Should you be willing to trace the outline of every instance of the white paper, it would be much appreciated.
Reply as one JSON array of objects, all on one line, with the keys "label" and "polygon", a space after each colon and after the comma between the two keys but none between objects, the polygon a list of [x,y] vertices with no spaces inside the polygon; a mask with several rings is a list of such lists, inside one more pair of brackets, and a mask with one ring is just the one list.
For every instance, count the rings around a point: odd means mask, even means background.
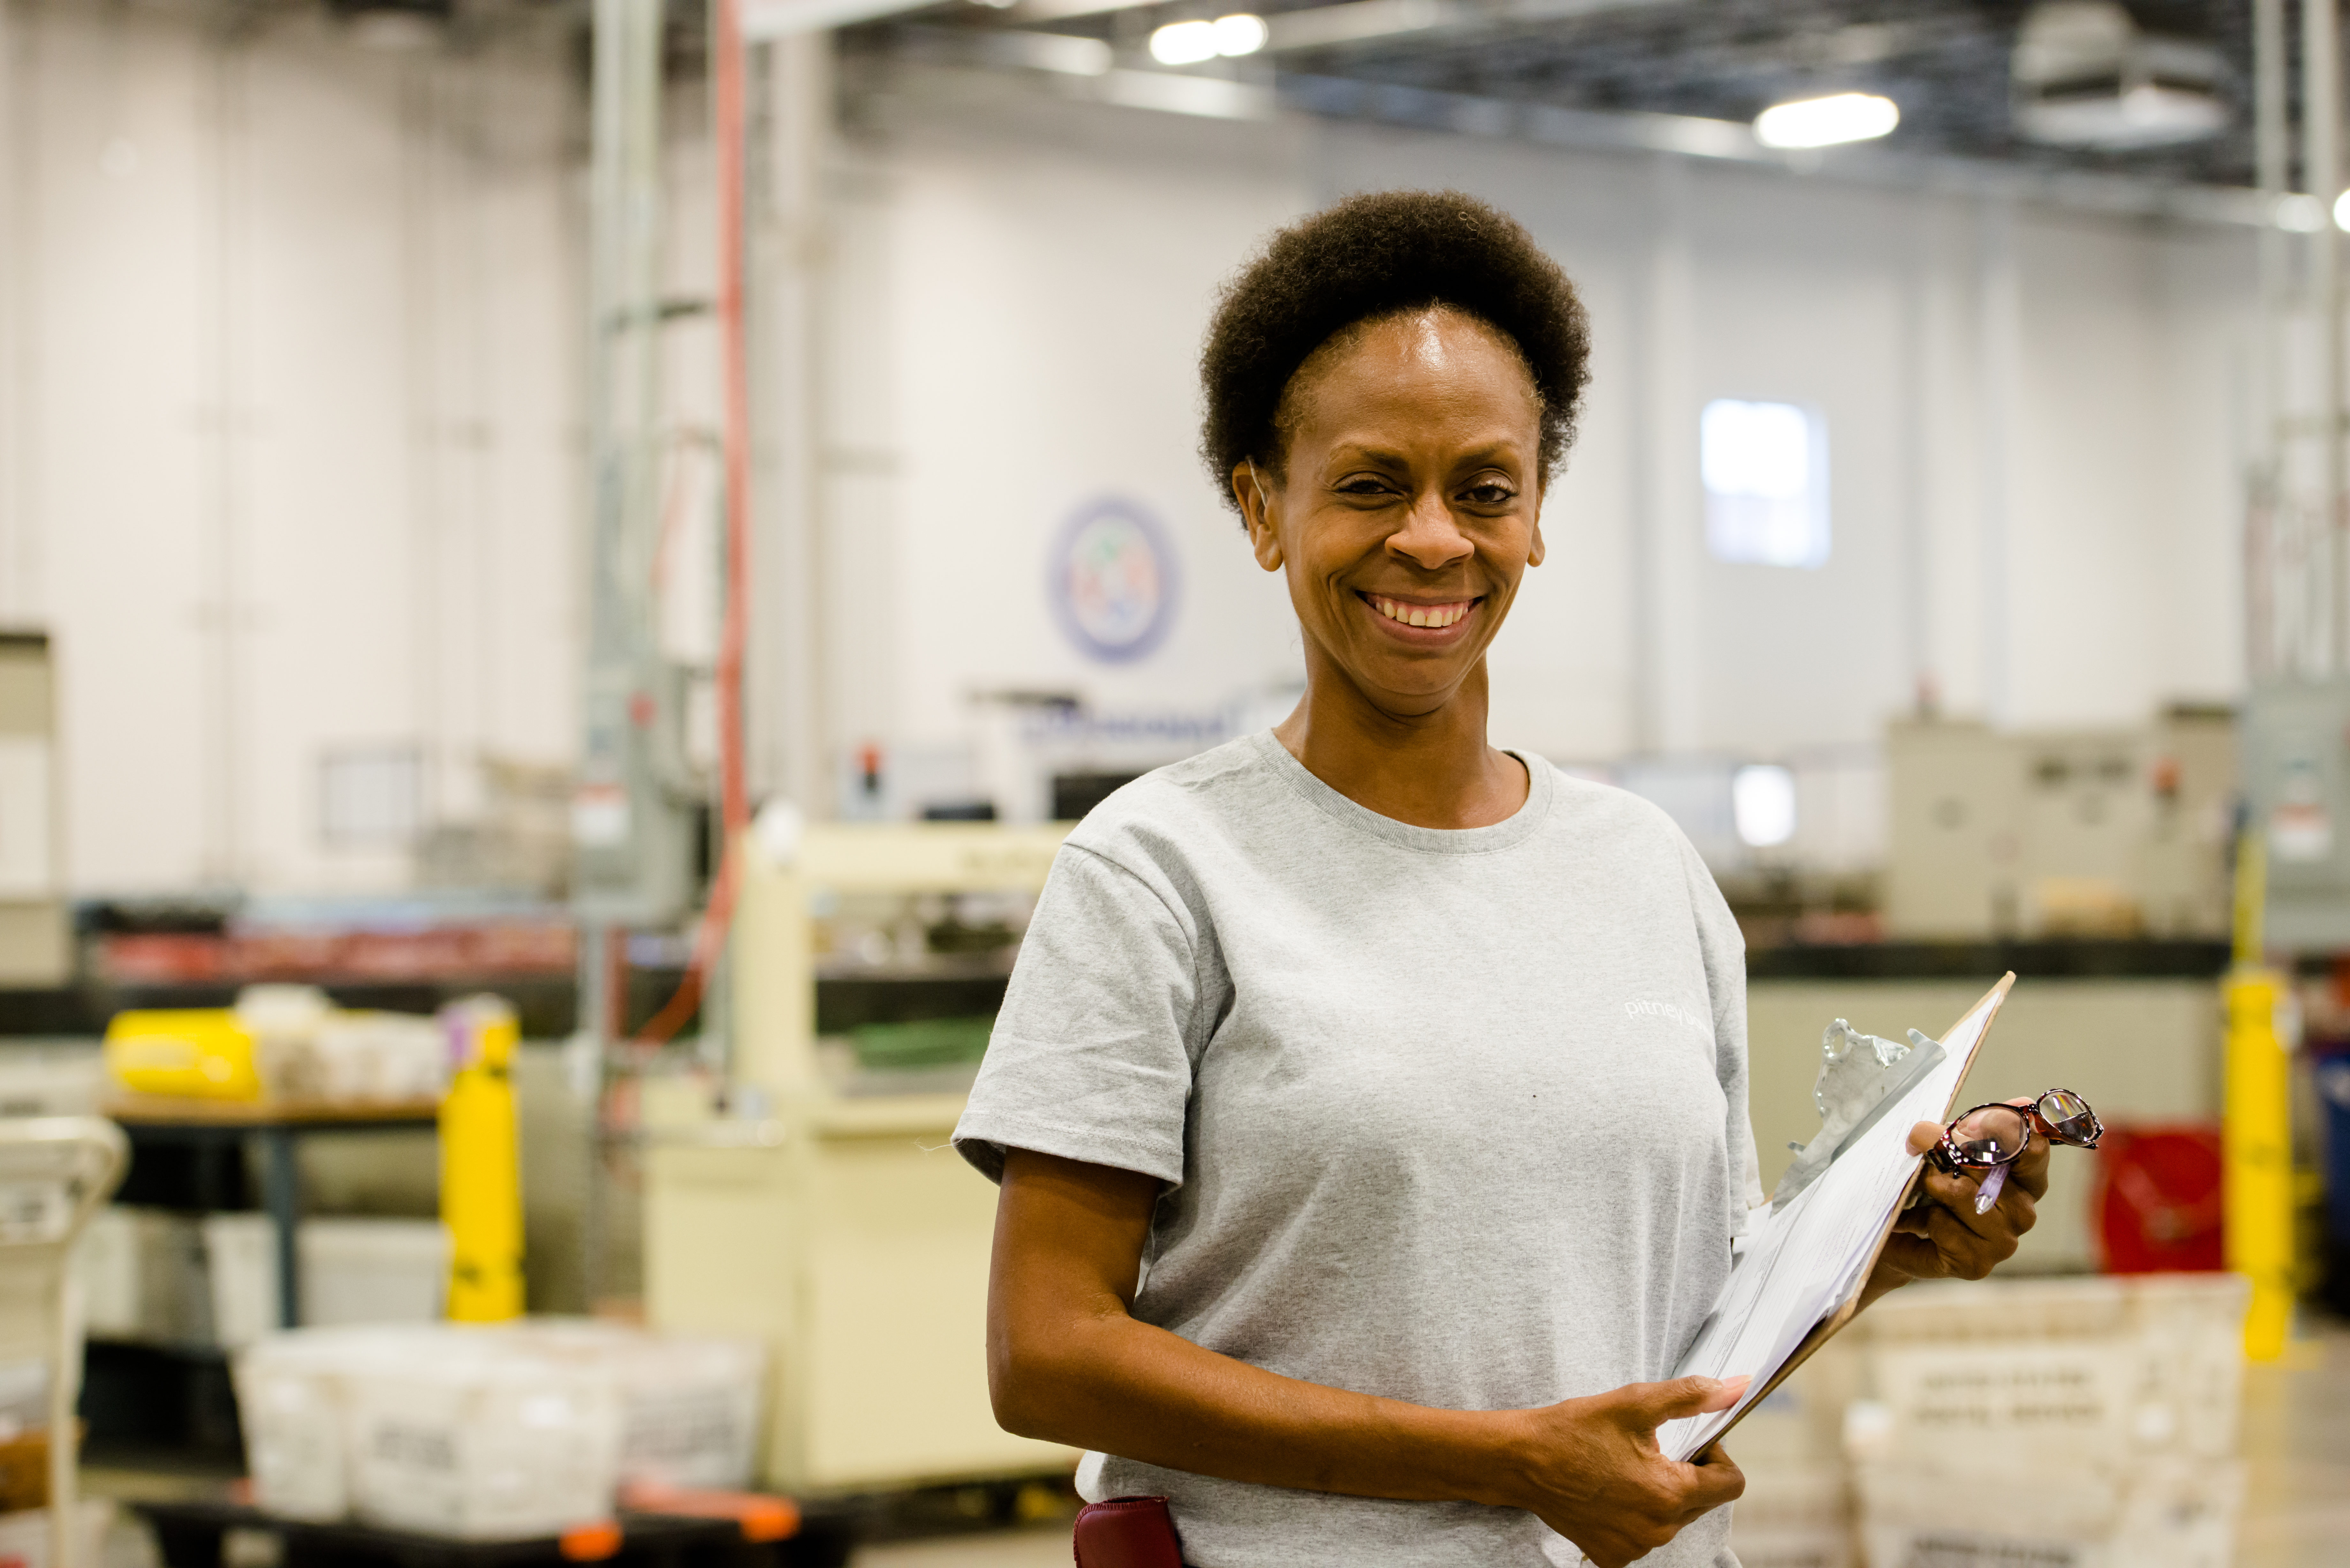
[{"label": "white paper", "polygon": [[1947,1056],[1792,1200],[1761,1220],[1706,1322],[1673,1376],[1752,1377],[1738,1404],[1726,1410],[1671,1421],[1658,1429],[1659,1447],[1667,1457],[1685,1461],[1704,1449],[1753,1400],[1813,1329],[1857,1293],[1879,1237],[1907,1192],[1920,1158],[1908,1153],[1907,1136],[1916,1122],[1944,1120],[2002,996],[1998,992],[1981,1000],[1941,1041]]}]

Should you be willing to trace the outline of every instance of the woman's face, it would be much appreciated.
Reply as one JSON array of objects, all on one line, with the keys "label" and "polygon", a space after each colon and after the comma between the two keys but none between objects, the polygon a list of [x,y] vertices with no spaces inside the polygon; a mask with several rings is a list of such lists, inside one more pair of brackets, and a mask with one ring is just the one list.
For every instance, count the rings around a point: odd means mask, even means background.
[{"label": "woman's face", "polygon": [[1261,566],[1284,572],[1309,651],[1334,665],[1377,707],[1405,717],[1441,708],[1479,666],[1528,567],[1542,561],[1539,403],[1529,374],[1507,340],[1477,318],[1440,306],[1378,321],[1339,337],[1306,360],[1285,393],[1283,415],[1289,435],[1284,480],[1243,462],[1232,478]]}]

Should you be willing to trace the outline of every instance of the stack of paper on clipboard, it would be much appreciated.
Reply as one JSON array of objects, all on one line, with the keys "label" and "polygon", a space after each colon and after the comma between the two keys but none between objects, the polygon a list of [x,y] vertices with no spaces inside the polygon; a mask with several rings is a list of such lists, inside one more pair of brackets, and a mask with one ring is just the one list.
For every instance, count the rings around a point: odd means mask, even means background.
[{"label": "stack of paper on clipboard", "polygon": [[1665,1457],[1687,1461],[1720,1438],[1818,1345],[1857,1313],[1859,1295],[1891,1230],[1920,1161],[1907,1147],[1908,1134],[1918,1121],[1945,1122],[1992,1019],[2015,980],[2011,972],[1972,1006],[1941,1040],[1943,1058],[1890,1100],[1810,1185],[1759,1221],[1721,1295],[1673,1376],[1752,1377],[1739,1402],[1727,1410],[1670,1421],[1658,1429],[1658,1443]]}]

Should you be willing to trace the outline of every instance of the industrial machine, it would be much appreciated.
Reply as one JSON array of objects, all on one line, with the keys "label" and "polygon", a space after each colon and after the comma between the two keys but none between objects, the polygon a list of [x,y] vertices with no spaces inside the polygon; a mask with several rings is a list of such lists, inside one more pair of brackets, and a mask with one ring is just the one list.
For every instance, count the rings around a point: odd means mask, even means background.
[{"label": "industrial machine", "polygon": [[1885,918],[1888,936],[1931,940],[2102,936],[2225,939],[2230,918],[2230,856],[2237,782],[2234,716],[2230,710],[2178,705],[2142,728],[2003,732],[1975,722],[1898,722],[1888,730],[1889,830]]},{"label": "industrial machine", "polygon": [[1028,893],[1040,889],[1067,825],[816,824],[800,832],[756,831],[738,844],[732,1076],[721,1094],[649,1127],[644,1180],[644,1273],[648,1318],[659,1327],[758,1334],[771,1348],[764,1481],[797,1495],[891,1490],[929,1483],[1066,1471],[1076,1458],[1068,1449],[1014,1436],[996,1427],[986,1389],[983,1332],[995,1191],[948,1147],[966,1096],[914,1073],[900,1094],[828,1058],[816,1036],[817,909],[846,896]]}]

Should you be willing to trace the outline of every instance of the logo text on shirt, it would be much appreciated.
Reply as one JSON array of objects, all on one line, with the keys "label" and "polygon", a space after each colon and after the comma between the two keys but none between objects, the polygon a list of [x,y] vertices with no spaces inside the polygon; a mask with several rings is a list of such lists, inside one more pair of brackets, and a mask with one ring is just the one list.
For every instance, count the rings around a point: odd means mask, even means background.
[{"label": "logo text on shirt", "polygon": [[1674,1003],[1656,1001],[1627,1001],[1624,1005],[1627,1017],[1651,1016],[1667,1018],[1680,1023],[1702,1035],[1711,1048],[1714,1044],[1714,1033],[1710,1022]]}]

